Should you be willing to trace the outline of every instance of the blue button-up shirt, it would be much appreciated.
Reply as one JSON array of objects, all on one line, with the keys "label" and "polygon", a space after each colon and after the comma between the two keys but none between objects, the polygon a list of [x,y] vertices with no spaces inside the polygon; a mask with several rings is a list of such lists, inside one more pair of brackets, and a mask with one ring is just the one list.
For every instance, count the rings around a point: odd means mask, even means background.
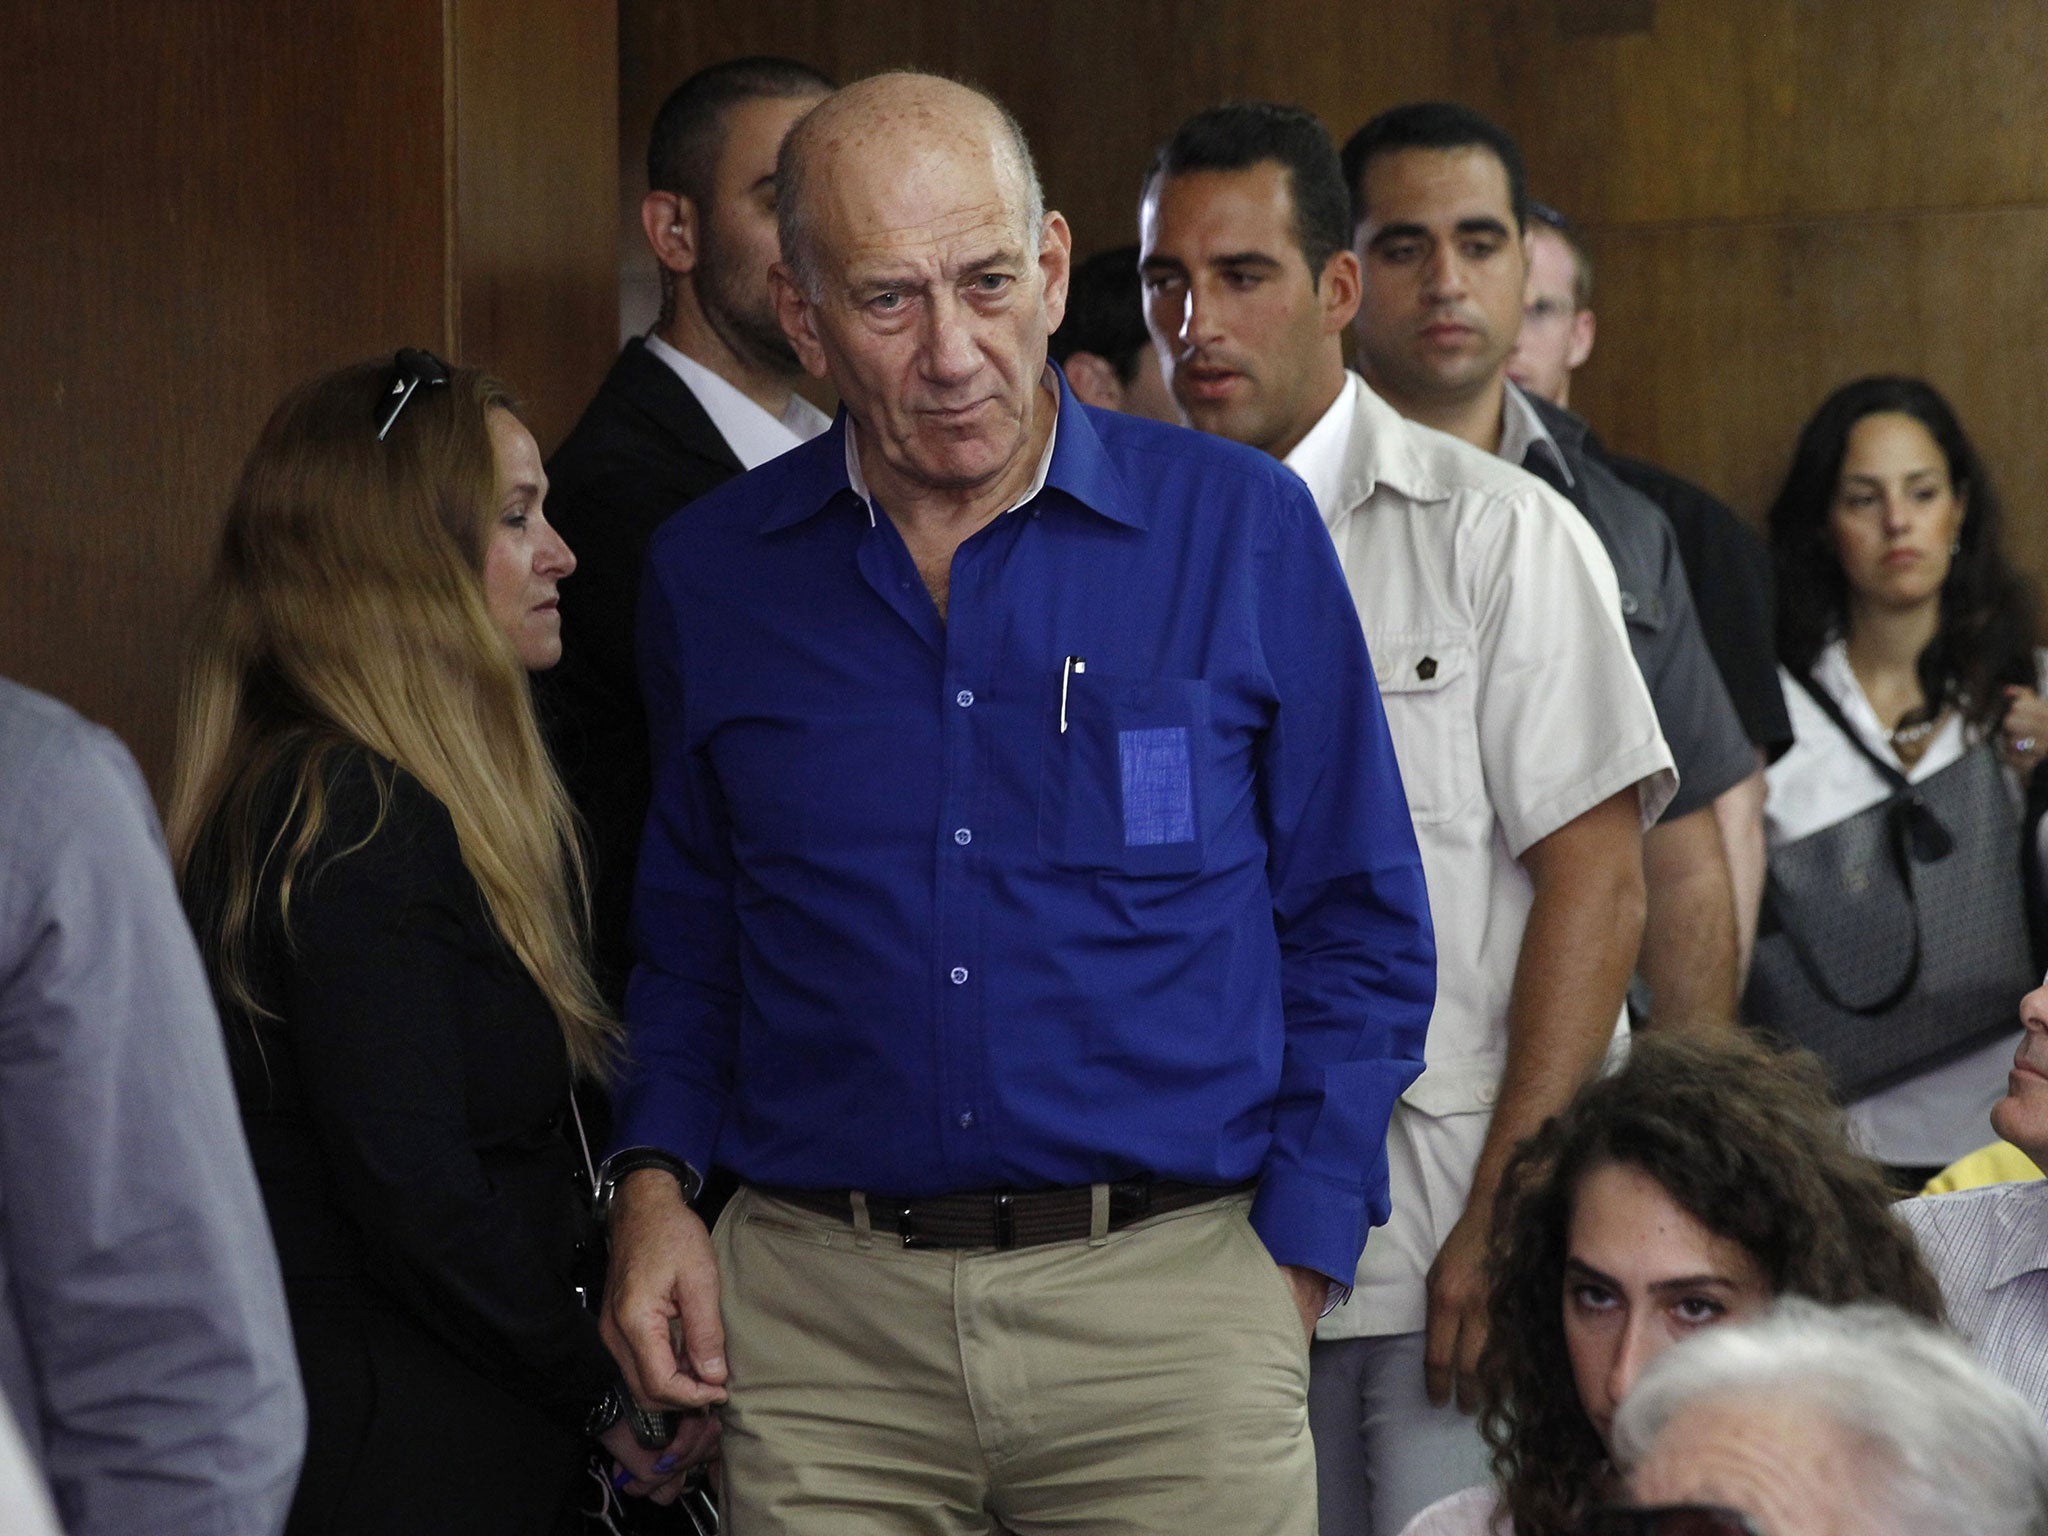
[{"label": "blue button-up shirt", "polygon": [[1350,1281],[1370,1223],[1388,1213],[1384,1135],[1395,1098],[1419,1072],[1434,989],[1434,949],[1419,855],[1359,623],[1324,526],[1300,481],[1271,458],[1207,436],[1082,407],[1064,388],[1044,488],[963,542],[952,560],[948,618],[941,620],[898,531],[849,487],[844,424],[696,502],[653,540],[639,630],[656,782],[635,901],[639,963],[627,1000],[633,1064],[620,1093],[620,1140],[730,1167],[749,1182],[918,1196],[978,1188],[1081,1185],[1144,1173],[1219,1185],[1259,1179],[1252,1220],[1275,1258]]}]

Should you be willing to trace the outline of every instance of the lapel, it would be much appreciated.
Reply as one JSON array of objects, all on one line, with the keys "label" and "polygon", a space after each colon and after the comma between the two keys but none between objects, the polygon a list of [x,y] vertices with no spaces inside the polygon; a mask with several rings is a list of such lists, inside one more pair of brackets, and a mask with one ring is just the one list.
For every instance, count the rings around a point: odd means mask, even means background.
[{"label": "lapel", "polygon": [[604,383],[604,391],[615,398],[620,408],[639,417],[647,434],[668,441],[678,453],[701,459],[737,477],[744,468],[719,433],[706,412],[676,372],[648,349],[641,337],[634,337],[627,342]]}]

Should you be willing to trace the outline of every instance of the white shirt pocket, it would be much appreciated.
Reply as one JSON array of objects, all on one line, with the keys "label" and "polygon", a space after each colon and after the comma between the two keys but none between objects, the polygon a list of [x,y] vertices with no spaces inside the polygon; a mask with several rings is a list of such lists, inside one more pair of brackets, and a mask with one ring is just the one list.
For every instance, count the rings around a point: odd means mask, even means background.
[{"label": "white shirt pocket", "polygon": [[1406,633],[1369,636],[1369,647],[1412,817],[1417,826],[1448,821],[1468,809],[1484,790],[1476,726],[1477,687],[1472,646],[1464,635]]}]

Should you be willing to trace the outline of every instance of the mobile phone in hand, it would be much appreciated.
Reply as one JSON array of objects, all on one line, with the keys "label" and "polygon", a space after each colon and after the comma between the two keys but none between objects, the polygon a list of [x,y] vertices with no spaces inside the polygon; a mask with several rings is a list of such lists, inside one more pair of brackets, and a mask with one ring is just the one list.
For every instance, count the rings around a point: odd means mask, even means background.
[{"label": "mobile phone in hand", "polygon": [[681,1410],[664,1410],[645,1408],[636,1401],[628,1401],[626,1418],[633,1437],[641,1447],[651,1450],[661,1449],[671,1442],[679,1430],[683,1414]]}]

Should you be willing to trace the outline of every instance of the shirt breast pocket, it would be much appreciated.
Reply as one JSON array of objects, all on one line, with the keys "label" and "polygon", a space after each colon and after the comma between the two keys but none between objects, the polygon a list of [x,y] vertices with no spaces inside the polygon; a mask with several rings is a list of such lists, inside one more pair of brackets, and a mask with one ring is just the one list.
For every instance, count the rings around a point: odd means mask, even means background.
[{"label": "shirt breast pocket", "polygon": [[1476,668],[1470,641],[1463,635],[1402,635],[1370,637],[1369,647],[1412,818],[1418,826],[1446,822],[1467,809],[1482,792],[1483,776],[1478,753]]},{"label": "shirt breast pocket", "polygon": [[1620,609],[1632,644],[1641,644],[1644,637],[1658,637],[1666,627],[1667,618],[1660,594],[1646,582],[1635,582],[1623,587],[1620,594]]},{"label": "shirt breast pocket", "polygon": [[1040,855],[1060,868],[1148,876],[1183,876],[1200,871],[1204,858],[1204,794],[1211,719],[1208,683],[1197,679],[1148,678],[1075,671],[1066,681],[1064,702],[1055,697],[1041,784],[1039,834]]}]

